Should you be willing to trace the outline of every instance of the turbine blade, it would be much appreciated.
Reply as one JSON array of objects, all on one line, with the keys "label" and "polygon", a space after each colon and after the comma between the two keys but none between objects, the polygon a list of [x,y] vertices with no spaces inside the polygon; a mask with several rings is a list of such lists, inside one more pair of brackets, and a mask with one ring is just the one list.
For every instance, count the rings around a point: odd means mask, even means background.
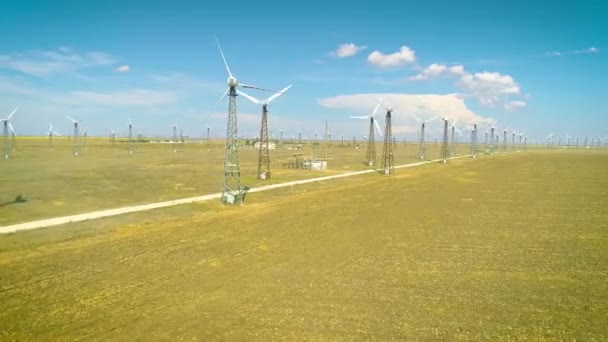
[{"label": "turbine blade", "polygon": [[262,101],[239,90],[237,90],[237,93],[243,96],[249,100],[250,101],[256,104],[262,104]]},{"label": "turbine blade", "polygon": [[66,118],[70,120],[74,123],[78,122],[74,119],[68,116],[65,116]]},{"label": "turbine blade", "polygon": [[254,89],[266,91],[271,91],[271,92],[274,90],[271,90],[254,86],[241,83],[239,83],[239,87],[240,86],[244,88]]},{"label": "turbine blade", "polygon": [[411,116],[415,118],[418,122],[421,122],[421,119],[414,114],[412,113],[410,113]]},{"label": "turbine blade", "polygon": [[270,104],[273,100],[277,98],[287,91],[293,85],[289,85],[280,91],[269,97],[266,101],[267,104]]},{"label": "turbine blade", "polygon": [[10,122],[8,122],[8,126],[10,130],[13,134],[14,135],[16,135],[14,128]]},{"label": "turbine blade", "polygon": [[379,102],[375,107],[372,114],[371,113],[371,117],[374,117],[377,113],[377,112],[381,105]]},{"label": "turbine blade", "polygon": [[435,116],[437,117],[433,117],[427,120],[426,119],[426,123],[429,123],[439,118],[440,117]]},{"label": "turbine blade", "polygon": [[378,131],[380,136],[382,137],[383,135],[379,125],[377,121],[378,120],[374,120],[374,123]]},{"label": "turbine blade", "polygon": [[228,93],[230,89],[229,87],[222,96],[217,102],[214,107],[218,107],[216,106],[219,105],[219,104]]},{"label": "turbine blade", "polygon": [[216,41],[218,47],[227,71],[230,77],[233,77],[228,65],[227,61],[226,60],[218,40],[217,38],[218,37],[214,35],[214,37]]},{"label": "turbine blade", "polygon": [[369,116],[352,116],[349,118],[356,119],[369,119]]},{"label": "turbine blade", "polygon": [[18,110],[19,106],[17,106],[11,113],[8,117],[7,120],[10,120],[17,110]]}]

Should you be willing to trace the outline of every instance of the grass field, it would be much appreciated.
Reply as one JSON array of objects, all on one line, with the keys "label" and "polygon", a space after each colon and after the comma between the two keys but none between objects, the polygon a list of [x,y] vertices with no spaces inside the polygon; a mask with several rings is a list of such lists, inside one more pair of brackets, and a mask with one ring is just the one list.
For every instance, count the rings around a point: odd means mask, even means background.
[{"label": "grass field", "polygon": [[394,178],[371,174],[250,195],[249,204],[243,207],[222,207],[215,203],[194,204],[15,234],[0,237],[0,340],[89,340],[93,339],[144,340],[349,340],[428,339],[465,340],[606,340],[608,326],[608,154],[604,152],[581,153],[557,151],[512,154],[454,161],[448,165],[434,164],[399,172]]},{"label": "grass field", "polygon": [[[220,192],[223,163],[223,142],[218,140],[208,144],[194,143],[179,145],[175,154],[171,144],[155,144],[145,143],[137,144],[135,155],[128,155],[126,143],[117,143],[115,151],[106,139],[88,139],[88,150],[77,157],[71,155],[71,146],[66,139],[56,140],[54,151],[49,151],[47,138],[20,138],[13,160],[0,160],[0,226],[16,223],[131,205],[148,203]],[[366,149],[342,148],[336,146],[327,151],[329,169],[325,172],[282,168],[282,163],[294,160],[293,153],[302,153],[310,157],[312,145],[304,145],[303,151],[279,150],[270,152],[273,165],[271,180],[257,181],[257,150],[245,148],[240,152],[243,184],[249,187],[298,179],[318,177],[322,175],[368,169],[362,162]],[[405,145],[401,143],[397,145],[395,159],[396,163],[407,163],[416,162],[417,145],[411,144]],[[429,144],[429,157],[437,158],[439,154],[437,145]],[[23,193],[27,203],[14,203],[15,198]],[[315,157],[325,157],[325,149],[321,147],[316,150]],[[378,164],[381,159],[382,143],[377,143]],[[462,145],[461,153],[467,153],[466,147]]]}]

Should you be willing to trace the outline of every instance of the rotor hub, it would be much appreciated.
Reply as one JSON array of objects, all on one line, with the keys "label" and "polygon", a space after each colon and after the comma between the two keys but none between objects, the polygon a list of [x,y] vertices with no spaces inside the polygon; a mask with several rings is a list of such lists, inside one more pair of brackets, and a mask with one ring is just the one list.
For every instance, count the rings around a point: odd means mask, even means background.
[{"label": "rotor hub", "polygon": [[231,76],[231,77],[228,78],[227,81],[229,87],[234,87],[238,86],[238,82],[236,78]]}]

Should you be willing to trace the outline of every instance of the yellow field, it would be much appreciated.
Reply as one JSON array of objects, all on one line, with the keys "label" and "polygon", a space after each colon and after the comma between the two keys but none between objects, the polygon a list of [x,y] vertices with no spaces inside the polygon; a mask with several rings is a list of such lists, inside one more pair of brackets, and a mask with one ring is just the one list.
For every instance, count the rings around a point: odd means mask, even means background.
[{"label": "yellow field", "polygon": [[222,207],[217,203],[194,204],[0,237],[0,340],[40,340],[107,339],[130,340],[352,340],[438,340],[605,340],[608,329],[608,173],[608,153],[601,151],[579,152],[555,151],[489,156],[474,160],[466,159],[401,171],[393,178],[371,174],[250,195],[245,207]]},{"label": "yellow field", "polygon": [[[160,144],[144,143],[136,144],[134,154],[129,156],[127,142],[117,142],[115,150],[107,139],[88,139],[88,149],[75,158],[71,153],[71,146],[65,138],[55,139],[53,152],[49,150],[47,138],[19,138],[14,158],[10,160],[0,160],[0,226],[16,223],[99,210],[216,193],[220,191],[223,162],[223,141],[213,141],[209,144],[197,142],[177,146],[177,153],[173,152],[173,144]],[[256,179],[258,151],[251,148],[243,148],[240,154],[243,185],[248,187],[345,172],[368,169],[362,162],[365,155],[365,148],[339,147],[339,143],[334,142],[334,147],[327,150],[328,171],[314,171],[282,168],[282,163],[294,161],[293,153],[302,153],[310,158],[313,145],[305,145],[301,152],[288,149],[271,151],[272,175],[270,180],[261,181]],[[396,148],[395,162],[402,164],[416,162],[417,146],[399,143]],[[437,158],[439,154],[437,145],[429,144],[429,157]],[[314,151],[314,157],[325,157],[325,147],[321,146]],[[382,142],[377,144],[377,163],[381,162]],[[14,203],[16,197],[22,194],[27,198],[27,203]],[[461,154],[469,150],[462,145]]]}]

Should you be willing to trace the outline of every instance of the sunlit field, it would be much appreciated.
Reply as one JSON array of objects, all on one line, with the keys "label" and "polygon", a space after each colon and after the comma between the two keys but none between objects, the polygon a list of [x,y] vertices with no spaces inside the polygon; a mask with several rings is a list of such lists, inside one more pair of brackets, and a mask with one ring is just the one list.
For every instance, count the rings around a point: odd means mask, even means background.
[{"label": "sunlit field", "polygon": [[[252,194],[244,207],[224,207],[213,201],[0,236],[0,340],[142,339],[147,340],[391,340],[604,340],[608,329],[608,156],[606,151],[555,151],[487,155],[474,160],[467,158],[400,170],[392,177],[370,174]],[[96,199],[108,206],[218,191],[221,148],[208,153],[198,144],[173,154],[167,147],[145,147],[134,157],[119,151],[92,149],[76,160],[66,151],[44,152],[24,149],[9,165],[12,192],[27,190],[34,206],[39,195],[41,214],[46,206],[55,213],[64,213],[58,207],[79,211],[94,208]],[[332,150],[337,171],[366,168],[358,163],[363,151]],[[243,152],[246,181],[254,186],[255,154]],[[277,179],[308,177],[297,172],[277,170]],[[397,163],[413,159],[406,149]],[[61,204],[48,204],[56,190]],[[12,209],[13,205],[3,207],[2,217]],[[113,203],[107,199],[120,194]]]},{"label": "sunlit field", "polygon": [[[134,144],[134,155],[129,155],[127,141],[117,142],[114,148],[107,138],[88,139],[86,152],[82,147],[79,157],[72,156],[72,146],[66,138],[54,138],[54,151],[49,150],[47,138],[19,138],[12,160],[0,160],[0,226],[39,219],[82,213],[97,210],[216,193],[221,190],[224,141],[216,140],[210,142],[200,141],[176,145],[176,153],[172,144],[140,143]],[[361,141],[359,149],[354,148],[351,140],[342,144],[338,141],[333,141],[328,149],[323,142],[318,145],[304,144],[301,150],[293,150],[296,144],[284,144],[285,149],[271,151],[271,180],[256,180],[258,151],[243,142],[243,147],[240,154],[243,186],[248,187],[359,170],[370,169],[363,163],[367,144]],[[328,158],[328,170],[318,171],[285,168],[283,164],[293,162],[299,152],[305,157]],[[397,142],[395,150],[395,164],[417,163],[417,145]],[[428,157],[439,158],[439,146],[431,142],[428,147]],[[379,141],[376,146],[378,166],[381,160],[383,143]],[[457,153],[468,154],[468,147],[462,144]],[[28,202],[14,201],[21,194]]]}]

